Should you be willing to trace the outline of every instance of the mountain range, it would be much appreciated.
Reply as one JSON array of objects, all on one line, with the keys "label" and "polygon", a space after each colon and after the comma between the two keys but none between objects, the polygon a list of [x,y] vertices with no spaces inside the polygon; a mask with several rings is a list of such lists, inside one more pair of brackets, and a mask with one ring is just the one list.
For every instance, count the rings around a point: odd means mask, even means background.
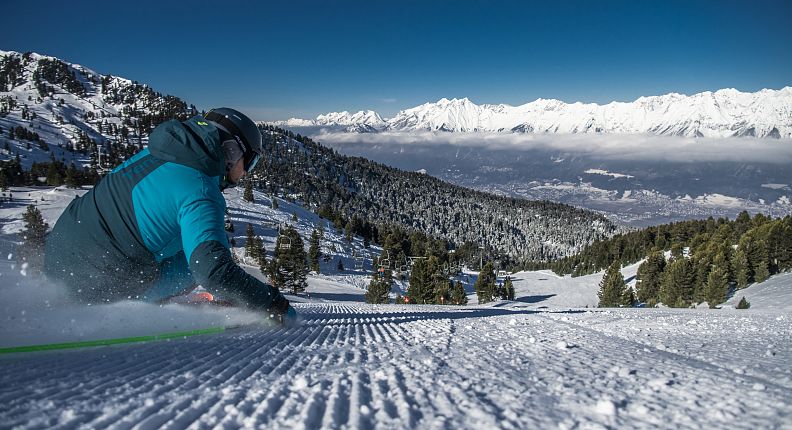
[{"label": "mountain range", "polygon": [[632,102],[613,102],[602,105],[594,103],[568,103],[553,99],[540,99],[518,106],[503,104],[477,104],[466,98],[443,99],[400,111],[392,118],[384,119],[377,113],[370,110],[351,113],[346,111],[328,113],[311,120],[293,118],[285,121],[276,121],[271,124],[283,127],[327,127],[334,131],[357,132],[404,132],[427,131],[468,132],[561,133],[569,134],[584,133],[645,134],[693,137],[735,137],[792,138],[792,86],[777,90],[765,89],[752,93],[729,89],[686,95],[674,93],[659,96],[641,97]]}]

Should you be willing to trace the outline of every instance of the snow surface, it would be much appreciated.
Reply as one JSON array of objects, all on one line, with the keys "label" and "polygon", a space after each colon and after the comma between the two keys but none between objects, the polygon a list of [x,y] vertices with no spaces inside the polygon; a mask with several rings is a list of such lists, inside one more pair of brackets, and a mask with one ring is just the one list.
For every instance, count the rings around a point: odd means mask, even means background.
[{"label": "snow surface", "polygon": [[[517,300],[470,306],[372,305],[360,303],[367,279],[362,271],[333,272],[338,257],[354,265],[349,253],[363,250],[357,241],[348,244],[338,232],[326,230],[326,251],[333,253],[322,274],[310,274],[308,294],[290,296],[303,320],[297,328],[273,328],[255,321],[257,315],[236,309],[219,309],[125,302],[88,308],[71,305],[55,285],[21,274],[11,251],[26,203],[45,197],[45,217],[50,225],[76,192],[41,188],[14,191],[16,206],[0,208],[3,225],[0,260],[0,294],[3,322],[0,332],[2,346],[125,335],[150,334],[219,325],[242,326],[219,334],[164,341],[76,350],[0,355],[0,427],[22,428],[374,428],[792,428],[792,274],[783,274],[738,292],[723,309],[594,309],[599,274],[570,279],[545,271],[513,273]],[[272,209],[268,198],[256,192],[257,204],[242,202],[238,189],[228,195],[237,243],[244,238],[245,222],[254,221],[268,248],[274,244],[274,231],[260,225],[263,221],[293,223],[304,238],[321,219],[295,204],[279,200],[279,210]],[[750,310],[734,310],[727,305],[743,295],[753,304]],[[632,285],[637,264],[622,269]],[[461,275],[469,290],[474,274]]]}]

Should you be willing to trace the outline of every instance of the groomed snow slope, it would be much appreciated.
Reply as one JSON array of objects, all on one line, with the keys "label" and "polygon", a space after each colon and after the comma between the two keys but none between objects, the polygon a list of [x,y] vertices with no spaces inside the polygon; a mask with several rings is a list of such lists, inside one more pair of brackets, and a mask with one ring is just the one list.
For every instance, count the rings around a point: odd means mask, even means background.
[{"label": "groomed snow slope", "polygon": [[[792,322],[788,300],[792,274],[785,274],[741,291],[753,302],[751,310],[719,309],[585,309],[596,302],[597,275],[571,279],[543,271],[515,273],[517,301],[476,306],[368,305],[361,303],[363,274],[352,271],[309,277],[309,296],[292,297],[303,320],[299,327],[283,329],[255,323],[218,334],[166,341],[52,352],[0,354],[0,427],[27,429],[42,428],[546,428],[791,428],[792,420]],[[36,281],[20,274],[12,259],[0,260],[0,292],[3,304],[0,346],[148,334],[212,326],[250,323],[255,314],[239,311],[152,305],[132,302],[87,308],[70,305]],[[15,206],[0,209],[3,226],[0,250],[5,257],[28,197],[39,202],[50,225],[69,201],[73,190],[15,190]],[[233,192],[229,197],[238,241],[244,237],[243,223],[264,218],[285,222],[294,211],[298,216],[297,228],[305,235],[315,220],[310,213],[283,201],[280,212],[240,202]],[[352,247],[328,230],[328,239],[338,250],[328,267]],[[622,269],[627,279],[634,275],[635,265]]]},{"label": "groomed snow slope", "polygon": [[298,304],[298,309],[305,319],[299,328],[273,330],[253,327],[208,337],[77,351],[8,356],[0,358],[0,420],[4,426],[22,428],[253,428],[606,428],[776,428],[792,425],[792,385],[789,316],[746,311],[711,312],[651,310],[592,311],[588,310],[543,311],[514,307],[451,308],[447,307],[346,304]]}]

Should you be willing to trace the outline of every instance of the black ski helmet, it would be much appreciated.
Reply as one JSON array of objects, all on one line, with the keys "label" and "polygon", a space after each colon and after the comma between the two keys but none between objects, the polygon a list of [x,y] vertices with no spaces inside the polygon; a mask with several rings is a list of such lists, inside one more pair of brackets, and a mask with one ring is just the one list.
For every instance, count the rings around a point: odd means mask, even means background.
[{"label": "black ski helmet", "polygon": [[250,172],[255,166],[261,156],[262,148],[262,136],[257,126],[249,117],[234,109],[224,107],[212,109],[204,115],[205,119],[218,125],[223,129],[233,135],[240,144],[243,152],[245,172]]}]

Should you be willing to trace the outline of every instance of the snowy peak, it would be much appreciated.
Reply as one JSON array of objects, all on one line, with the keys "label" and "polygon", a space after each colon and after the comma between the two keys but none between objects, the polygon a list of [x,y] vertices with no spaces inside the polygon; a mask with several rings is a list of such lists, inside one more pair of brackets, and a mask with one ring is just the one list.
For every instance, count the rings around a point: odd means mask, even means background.
[{"label": "snowy peak", "polygon": [[376,127],[384,124],[383,120],[378,113],[369,110],[350,113],[346,111],[340,112],[332,112],[324,115],[320,115],[316,118],[316,122],[321,125],[330,125],[334,124],[339,125],[347,125],[364,124]]},{"label": "snowy peak", "polygon": [[355,114],[336,112],[318,116],[315,120],[290,119],[276,124],[286,126],[343,126],[350,131],[429,131],[474,132],[573,133],[653,134],[692,137],[755,137],[792,138],[792,86],[778,90],[766,89],[751,93],[729,88],[713,92],[707,91],[689,96],[678,93],[641,97],[632,102],[613,102],[603,105],[582,102],[568,103],[554,99],[540,99],[518,106],[503,104],[476,104],[467,98],[445,98],[400,111],[392,118],[384,120],[373,111],[362,111]]},{"label": "snowy peak", "polygon": [[276,122],[276,125],[298,127],[310,127],[339,126],[350,132],[368,132],[377,131],[383,128],[387,124],[377,112],[370,110],[366,110],[353,113],[347,111],[337,112],[332,112],[322,115],[317,116],[315,120],[309,120],[294,118],[284,121]]}]

